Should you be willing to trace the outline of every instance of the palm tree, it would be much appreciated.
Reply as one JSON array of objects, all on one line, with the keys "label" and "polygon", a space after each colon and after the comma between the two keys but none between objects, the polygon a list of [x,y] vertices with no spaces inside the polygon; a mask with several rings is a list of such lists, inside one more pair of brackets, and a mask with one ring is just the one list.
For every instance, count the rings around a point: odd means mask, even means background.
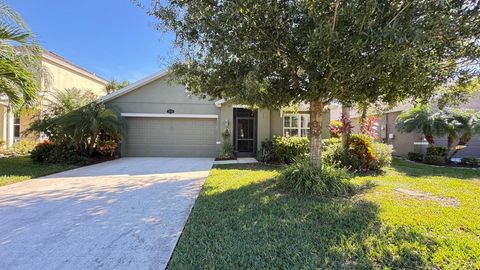
[{"label": "palm tree", "polygon": [[476,112],[473,110],[455,110],[453,115],[453,119],[456,123],[455,125],[459,136],[457,145],[454,150],[447,159],[450,159],[461,150],[465,148],[469,141],[475,136],[480,133],[480,112]]},{"label": "palm tree", "polygon": [[4,95],[8,98],[9,102],[12,107],[17,107],[33,105],[40,87],[40,78],[43,69],[41,63],[41,49],[37,46],[33,35],[18,13],[0,0],[0,95]]},{"label": "palm tree", "polygon": [[436,117],[433,113],[430,105],[424,104],[420,104],[410,109],[405,111],[399,115],[396,121],[396,127],[398,131],[407,133],[416,132],[422,133],[430,146],[435,146],[434,137],[436,133],[435,127]]},{"label": "palm tree", "polygon": [[[456,114],[455,110],[445,109],[434,114],[433,119],[434,117],[434,125],[433,129],[436,136],[440,137],[447,136],[447,148],[449,152],[451,150],[454,142],[459,136],[459,127],[460,123],[457,121],[455,116]],[[446,157],[448,156],[448,152]]]},{"label": "palm tree", "polygon": [[115,91],[125,87],[129,85],[130,83],[130,82],[126,80],[121,82],[116,82],[118,81],[114,78],[110,80],[106,86],[107,95]]},{"label": "palm tree", "polygon": [[58,123],[71,137],[77,151],[91,155],[93,152],[98,139],[101,134],[106,134],[117,135],[122,133],[125,127],[125,122],[116,108],[107,106],[103,104],[93,103],[58,118]]}]

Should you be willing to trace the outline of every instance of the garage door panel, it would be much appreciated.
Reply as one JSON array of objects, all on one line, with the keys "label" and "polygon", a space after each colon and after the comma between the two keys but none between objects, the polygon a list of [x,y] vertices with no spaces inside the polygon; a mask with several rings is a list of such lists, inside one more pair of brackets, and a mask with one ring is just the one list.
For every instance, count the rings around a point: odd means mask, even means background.
[{"label": "garage door panel", "polygon": [[176,119],[154,118],[129,118],[125,150],[127,156],[166,156],[179,157],[183,156],[204,157],[214,157],[216,154],[216,119]]}]

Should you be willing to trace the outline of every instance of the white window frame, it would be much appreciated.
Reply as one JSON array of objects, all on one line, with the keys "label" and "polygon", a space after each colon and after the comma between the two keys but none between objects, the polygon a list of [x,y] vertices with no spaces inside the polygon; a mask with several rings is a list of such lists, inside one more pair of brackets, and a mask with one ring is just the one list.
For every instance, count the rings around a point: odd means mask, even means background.
[{"label": "white window frame", "polygon": [[[286,130],[297,130],[297,134],[299,134],[295,136],[304,137],[308,137],[306,136],[302,136],[302,130],[310,130],[310,128],[308,124],[310,120],[310,114],[306,113],[302,113],[296,114],[288,113],[290,114],[283,114],[282,119],[282,128],[283,136],[287,136],[286,134]],[[297,116],[298,118],[298,120],[297,127],[285,127],[285,117],[290,117],[290,123],[292,123],[291,116]],[[302,118],[302,116],[307,118],[307,126],[302,128],[301,124]]]},{"label": "white window frame", "polygon": [[[14,138],[15,139],[17,140],[20,139],[21,135],[21,120],[19,116],[14,116],[13,124]],[[19,130],[18,134],[15,134],[15,130],[17,126],[18,128],[18,132]],[[18,124],[16,120],[18,119]],[[16,136],[17,135],[19,136]]]}]

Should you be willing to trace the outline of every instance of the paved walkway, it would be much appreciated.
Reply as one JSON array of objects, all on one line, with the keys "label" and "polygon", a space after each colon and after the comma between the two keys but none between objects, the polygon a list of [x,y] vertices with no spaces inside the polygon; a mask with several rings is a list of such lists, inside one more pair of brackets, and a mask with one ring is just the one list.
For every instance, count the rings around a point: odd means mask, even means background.
[{"label": "paved walkway", "polygon": [[37,179],[6,186],[0,188],[0,269],[164,269],[167,264],[193,205],[213,163],[213,159],[191,158],[124,158],[117,160],[77,169]]}]

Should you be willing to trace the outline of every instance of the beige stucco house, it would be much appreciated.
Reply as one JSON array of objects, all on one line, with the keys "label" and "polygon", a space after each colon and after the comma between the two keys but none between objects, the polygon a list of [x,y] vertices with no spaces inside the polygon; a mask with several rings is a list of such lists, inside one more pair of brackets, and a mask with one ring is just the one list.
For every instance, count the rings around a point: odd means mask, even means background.
[{"label": "beige stucco house", "polygon": [[[394,107],[377,116],[378,118],[377,134],[379,140],[392,145],[394,149],[394,155],[406,157],[408,152],[420,152],[424,150],[427,144],[422,134],[418,133],[400,133],[395,127],[395,123],[398,116],[404,111],[412,107],[411,103],[406,102]],[[455,157],[480,157],[480,136],[476,136],[468,143],[466,148],[459,152]],[[465,109],[473,109],[480,112],[480,94],[472,97],[469,101],[458,107]],[[359,121],[361,113],[352,108],[350,113],[353,127],[353,132],[360,132],[360,125]],[[330,116],[331,120],[339,120],[341,117],[341,106],[332,106]],[[436,144],[442,146],[446,146],[447,142],[446,138],[436,138]],[[376,114],[374,109],[370,114]]]},{"label": "beige stucco house", "polygon": [[[296,113],[286,113],[279,110],[264,108],[253,109],[243,105],[229,102],[222,99],[202,99],[189,93],[185,86],[169,81],[169,71],[163,71],[155,74],[101,98],[98,102],[102,102],[118,107],[127,121],[127,131],[121,145],[121,155],[126,156],[161,156],[216,157],[221,151],[224,139],[222,135],[226,131],[231,135],[227,138],[233,143],[237,156],[254,156],[262,141],[276,135],[283,136],[308,136],[309,115],[307,111],[300,111]],[[327,127],[330,115],[326,112],[324,120],[324,134],[328,134]]]},{"label": "beige stucco house", "polygon": [[[48,78],[46,79],[47,83],[42,83],[42,88],[39,94],[41,99],[51,93],[70,88],[75,88],[92,92],[99,97],[106,95],[106,86],[108,81],[72,63],[60,56],[48,51],[43,51],[42,56],[42,64],[46,71]],[[23,132],[27,129],[33,120],[32,115],[24,114],[17,116],[8,109],[8,100],[4,97],[0,97],[0,141],[4,141],[6,147],[12,146],[14,142],[24,138]],[[29,137],[28,140],[34,140],[38,138]],[[43,106],[48,106],[48,103],[42,102]]]}]

